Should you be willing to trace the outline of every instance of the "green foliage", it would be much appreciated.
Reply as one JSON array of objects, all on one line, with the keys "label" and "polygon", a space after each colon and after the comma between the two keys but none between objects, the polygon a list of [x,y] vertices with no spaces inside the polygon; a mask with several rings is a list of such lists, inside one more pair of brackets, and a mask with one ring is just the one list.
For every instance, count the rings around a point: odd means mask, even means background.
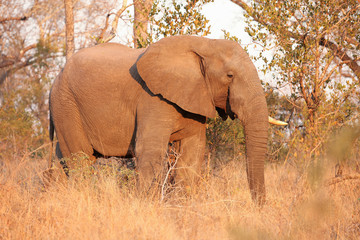
[{"label": "green foliage", "polygon": [[30,138],[32,133],[32,125],[33,119],[29,113],[25,110],[27,107],[26,103],[17,101],[18,94],[16,92],[12,92],[7,94],[3,96],[4,102],[0,107],[0,160],[6,156],[8,150],[11,149],[15,151],[18,149],[23,147],[24,142]]},{"label": "green foliage", "polygon": [[[237,37],[230,34],[231,33],[225,30],[222,30],[224,34],[224,39],[231,40],[239,43],[240,45],[241,43],[241,39],[240,39]],[[247,50],[246,48],[245,46],[245,50]]]},{"label": "green foliage", "polygon": [[207,131],[206,133],[208,150],[213,160],[222,161],[227,161],[240,158],[245,152],[245,147],[244,145],[245,141],[243,129],[242,125],[238,119],[232,120],[229,118],[224,122],[218,115],[216,118],[207,120]]},{"label": "green foliage", "polygon": [[200,11],[203,5],[210,2],[213,2],[213,0],[193,0],[177,1],[173,0],[169,6],[168,1],[164,0],[159,0],[154,3],[152,10],[150,14],[151,24],[151,29],[149,38],[149,43],[154,42],[158,40],[163,37],[171,36],[176,35],[194,35],[205,36],[210,33],[210,26],[208,25],[209,21],[205,17]]},{"label": "green foliage", "polygon": [[27,151],[31,151],[36,145],[43,144],[47,135],[48,123],[48,107],[47,102],[50,85],[50,74],[49,69],[53,59],[52,55],[58,51],[57,45],[51,45],[49,41],[40,40],[36,46],[33,56],[29,61],[31,61],[31,67],[22,69],[13,74],[8,77],[9,84],[0,90],[1,95],[0,104],[0,132],[1,146],[6,146],[6,151],[3,151],[0,157],[4,157],[8,154],[21,154]]}]

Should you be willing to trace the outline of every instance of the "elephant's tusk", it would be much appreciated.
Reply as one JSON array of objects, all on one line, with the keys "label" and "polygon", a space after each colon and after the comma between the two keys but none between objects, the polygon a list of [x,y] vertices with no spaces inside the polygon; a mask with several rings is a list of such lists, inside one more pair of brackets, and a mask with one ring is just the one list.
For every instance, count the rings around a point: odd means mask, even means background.
[{"label": "elephant's tusk", "polygon": [[284,126],[288,125],[288,123],[278,120],[275,119],[269,116],[268,118],[269,122],[270,123],[276,125]]}]

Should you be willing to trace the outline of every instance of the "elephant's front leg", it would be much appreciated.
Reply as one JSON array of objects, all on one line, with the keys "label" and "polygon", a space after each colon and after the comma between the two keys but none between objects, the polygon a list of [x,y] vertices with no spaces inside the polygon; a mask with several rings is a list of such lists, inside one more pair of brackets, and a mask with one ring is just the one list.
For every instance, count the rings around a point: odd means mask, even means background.
[{"label": "elephant's front leg", "polygon": [[200,127],[196,134],[186,138],[182,139],[180,145],[180,156],[176,166],[176,174],[175,183],[177,184],[179,183],[187,189],[185,190],[195,191],[198,183],[201,178],[201,168],[204,161],[205,146],[206,136],[206,130],[205,125]]},{"label": "elephant's front leg", "polygon": [[135,150],[136,158],[136,171],[138,174],[138,189],[141,191],[149,192],[150,189],[157,189],[161,184],[166,168],[165,159],[169,140],[170,136],[170,129],[166,127],[166,123],[160,123],[160,122],[154,125],[149,123],[142,126],[141,124],[138,126],[137,133]]}]

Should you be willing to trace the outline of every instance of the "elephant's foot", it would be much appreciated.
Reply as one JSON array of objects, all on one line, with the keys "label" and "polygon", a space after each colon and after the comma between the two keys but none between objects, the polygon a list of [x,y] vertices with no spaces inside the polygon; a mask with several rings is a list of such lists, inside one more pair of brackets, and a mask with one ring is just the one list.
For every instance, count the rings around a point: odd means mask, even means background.
[{"label": "elephant's foot", "polygon": [[141,165],[136,167],[137,179],[136,189],[138,195],[142,197],[144,197],[148,199],[160,199],[164,191],[163,190],[167,185],[165,176],[164,172],[164,165],[162,164],[156,164],[159,166],[154,166],[150,164],[145,166]]}]

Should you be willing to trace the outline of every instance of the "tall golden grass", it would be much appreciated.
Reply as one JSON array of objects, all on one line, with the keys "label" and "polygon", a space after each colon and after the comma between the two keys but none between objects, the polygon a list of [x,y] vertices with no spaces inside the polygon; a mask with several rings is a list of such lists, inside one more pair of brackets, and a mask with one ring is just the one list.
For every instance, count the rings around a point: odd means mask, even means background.
[{"label": "tall golden grass", "polygon": [[[202,180],[196,193],[184,194],[173,191],[167,194],[163,200],[136,195],[131,186],[119,183],[118,178],[110,174],[94,178],[85,178],[80,181],[69,181],[66,186],[56,185],[44,190],[40,176],[46,168],[46,159],[24,158],[0,162],[0,239],[173,239],[360,239],[360,180],[356,178],[331,181],[333,166],[327,165],[319,175],[311,167],[299,169],[288,165],[266,165],[267,203],[260,209],[251,201],[247,183],[244,162],[234,161],[224,164],[211,172]],[[345,169],[351,174],[351,169]]]}]

